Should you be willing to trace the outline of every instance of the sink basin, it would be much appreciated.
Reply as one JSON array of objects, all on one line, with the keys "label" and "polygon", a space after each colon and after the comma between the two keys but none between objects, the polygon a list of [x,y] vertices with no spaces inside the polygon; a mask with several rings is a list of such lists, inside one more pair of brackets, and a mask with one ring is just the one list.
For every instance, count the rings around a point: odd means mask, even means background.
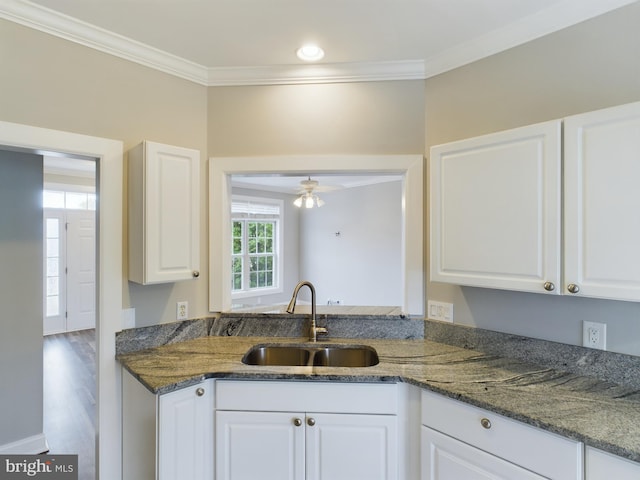
[{"label": "sink basin", "polygon": [[275,366],[312,366],[335,367],[365,367],[377,365],[379,361],[377,353],[372,347],[361,345],[275,345],[257,345],[253,347],[244,355],[242,362],[248,365]]}]

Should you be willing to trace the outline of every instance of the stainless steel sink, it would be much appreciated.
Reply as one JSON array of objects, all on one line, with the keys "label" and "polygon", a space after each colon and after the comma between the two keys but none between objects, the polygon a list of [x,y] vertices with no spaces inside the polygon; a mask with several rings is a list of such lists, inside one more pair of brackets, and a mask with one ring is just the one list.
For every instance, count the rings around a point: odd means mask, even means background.
[{"label": "stainless steel sink", "polygon": [[374,348],[363,345],[314,345],[266,344],[253,346],[243,357],[242,362],[248,365],[275,366],[313,366],[336,367],[365,367],[377,365],[380,361]]}]

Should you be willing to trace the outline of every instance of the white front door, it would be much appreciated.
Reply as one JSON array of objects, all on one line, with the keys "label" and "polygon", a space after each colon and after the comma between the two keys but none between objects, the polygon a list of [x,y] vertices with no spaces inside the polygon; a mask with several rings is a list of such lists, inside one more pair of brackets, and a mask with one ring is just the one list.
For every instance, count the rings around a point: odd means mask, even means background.
[{"label": "white front door", "polygon": [[57,209],[45,209],[44,218],[45,252],[44,318],[43,331],[45,335],[84,329],[95,328],[96,285],[95,280],[96,271],[95,252],[95,211],[77,211]]}]

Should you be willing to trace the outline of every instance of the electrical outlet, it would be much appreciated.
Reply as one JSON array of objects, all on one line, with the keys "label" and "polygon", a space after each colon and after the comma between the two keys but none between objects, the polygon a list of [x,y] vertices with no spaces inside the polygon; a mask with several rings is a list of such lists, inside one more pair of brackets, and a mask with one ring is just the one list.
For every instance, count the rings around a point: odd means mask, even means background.
[{"label": "electrical outlet", "polygon": [[428,319],[443,321],[453,323],[453,304],[449,303],[440,302],[434,301],[428,301]]},{"label": "electrical outlet", "polygon": [[186,301],[180,301],[182,302],[177,302],[176,307],[176,319],[179,320],[184,320],[188,319],[188,302]]},{"label": "electrical outlet", "polygon": [[601,350],[606,350],[606,324],[602,323],[583,321],[583,346]]}]

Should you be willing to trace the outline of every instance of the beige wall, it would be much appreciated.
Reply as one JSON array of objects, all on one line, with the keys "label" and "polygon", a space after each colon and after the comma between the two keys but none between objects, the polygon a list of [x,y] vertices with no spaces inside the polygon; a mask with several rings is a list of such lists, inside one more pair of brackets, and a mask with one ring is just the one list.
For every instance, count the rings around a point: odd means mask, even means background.
[{"label": "beige wall", "polygon": [[[640,5],[634,5],[425,81],[206,88],[0,19],[0,116],[3,120],[118,139],[128,148],[145,139],[197,148],[203,153],[203,172],[207,171],[205,159],[210,156],[340,153],[426,153],[431,145],[640,99],[640,36],[636,25],[640,24]],[[557,297],[453,287],[430,284],[428,298],[454,301],[456,320],[463,323],[571,343],[580,343],[580,320],[608,321],[609,343],[615,350],[640,354],[640,304]],[[143,287],[125,283],[125,306],[136,306],[138,326],[174,320],[176,300],[189,300],[191,317],[207,314],[207,232],[203,228],[201,254],[203,275],[195,282]],[[206,225],[206,176],[203,176],[202,222]]]},{"label": "beige wall", "polygon": [[[426,85],[426,152],[432,145],[629,102],[640,100],[640,3],[630,6],[503,53],[427,80]],[[608,349],[640,356],[640,304],[579,298],[558,297],[428,284],[428,298],[453,302],[456,322],[568,343],[582,344],[582,320],[607,322]]]},{"label": "beige wall", "polygon": [[357,154],[367,153],[386,154],[422,153],[424,146],[424,81],[403,81],[335,84],[232,87],[210,87],[208,99],[209,151],[210,156],[301,154],[330,154],[334,153]]},{"label": "beige wall", "polygon": [[[126,150],[145,139],[197,149],[202,152],[203,169],[206,173],[207,88],[4,20],[0,20],[0,120],[121,140]],[[203,229],[201,254],[203,275],[197,281],[157,286],[140,286],[124,282],[124,306],[135,305],[138,326],[175,320],[175,301],[189,300],[191,316],[204,316],[207,312],[207,273],[208,255],[206,229]],[[202,177],[202,205],[206,206],[206,176]],[[206,208],[203,208],[201,222],[206,225]],[[124,223],[126,239],[126,216]]]}]

